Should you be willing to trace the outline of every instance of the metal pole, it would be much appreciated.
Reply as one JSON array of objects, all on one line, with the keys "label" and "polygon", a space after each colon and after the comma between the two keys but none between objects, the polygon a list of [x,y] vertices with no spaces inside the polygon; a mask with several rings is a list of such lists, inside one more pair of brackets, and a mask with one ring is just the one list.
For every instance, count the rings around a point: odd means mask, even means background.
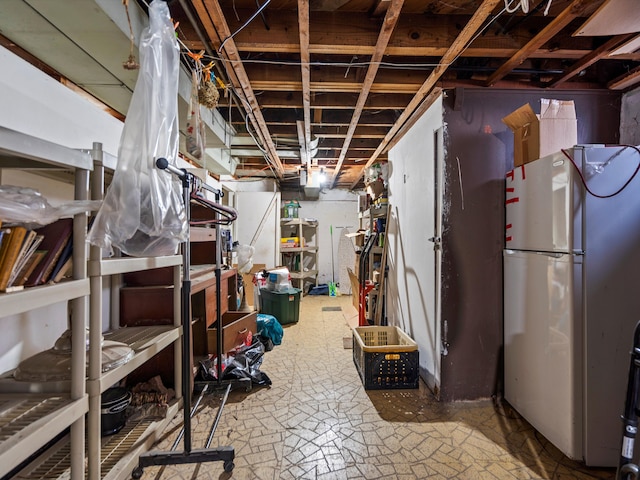
[{"label": "metal pole", "polygon": [[629,370],[627,388],[624,411],[622,418],[623,426],[621,451],[616,479],[625,480],[638,479],[640,471],[637,465],[633,464],[634,445],[638,427],[638,389],[640,386],[640,321],[636,326]]},{"label": "metal pole", "polygon": [[[191,328],[190,312],[191,308],[190,302],[191,298],[190,263],[190,255],[189,240],[183,243],[183,268],[183,277],[181,293],[181,319],[183,328],[182,345],[183,356],[182,361],[182,379],[184,435],[184,451],[190,453],[192,448],[191,437],[191,370],[191,352],[190,348]],[[185,169],[180,169],[172,165],[164,158],[158,158],[155,165],[160,169],[166,170],[177,176],[182,182],[183,199],[187,221],[187,229],[189,230],[188,220],[190,216],[190,198],[191,176]]]}]

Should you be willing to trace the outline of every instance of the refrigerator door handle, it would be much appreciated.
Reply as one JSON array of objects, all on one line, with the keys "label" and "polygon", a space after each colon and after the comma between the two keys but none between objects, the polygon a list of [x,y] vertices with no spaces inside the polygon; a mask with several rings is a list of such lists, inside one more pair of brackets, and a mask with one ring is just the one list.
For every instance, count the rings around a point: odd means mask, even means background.
[{"label": "refrigerator door handle", "polygon": [[[566,255],[568,255],[567,253],[555,252],[551,252],[531,251],[525,251],[523,252],[532,253],[538,255],[546,256],[554,258],[561,258]],[[505,254],[510,255],[514,254],[519,251],[509,249],[505,249],[504,252]],[[522,252],[524,251],[520,251],[518,252]]]},{"label": "refrigerator door handle", "polygon": [[536,252],[537,254],[542,255],[549,257],[556,258],[561,258],[565,255],[567,255],[565,253],[551,252]]}]

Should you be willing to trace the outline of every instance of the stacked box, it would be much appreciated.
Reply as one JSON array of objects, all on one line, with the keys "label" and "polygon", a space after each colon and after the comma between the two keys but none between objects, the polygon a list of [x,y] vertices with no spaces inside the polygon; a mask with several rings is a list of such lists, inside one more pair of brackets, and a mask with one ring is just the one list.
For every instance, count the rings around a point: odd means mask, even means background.
[{"label": "stacked box", "polygon": [[401,389],[418,388],[418,351],[417,344],[406,334],[396,327],[380,326],[369,326],[365,327],[354,327],[353,332],[353,359],[365,389]]},{"label": "stacked box", "polygon": [[282,237],[281,240],[281,249],[290,248],[296,248],[301,246],[300,239],[299,237]]}]

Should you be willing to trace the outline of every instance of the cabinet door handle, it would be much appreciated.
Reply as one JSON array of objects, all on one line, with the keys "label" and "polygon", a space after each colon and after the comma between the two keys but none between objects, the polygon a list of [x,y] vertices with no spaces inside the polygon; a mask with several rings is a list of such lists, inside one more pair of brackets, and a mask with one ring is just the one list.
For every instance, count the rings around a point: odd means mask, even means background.
[{"label": "cabinet door handle", "polygon": [[247,328],[245,328],[239,331],[238,330],[238,334],[245,334],[247,332]]}]

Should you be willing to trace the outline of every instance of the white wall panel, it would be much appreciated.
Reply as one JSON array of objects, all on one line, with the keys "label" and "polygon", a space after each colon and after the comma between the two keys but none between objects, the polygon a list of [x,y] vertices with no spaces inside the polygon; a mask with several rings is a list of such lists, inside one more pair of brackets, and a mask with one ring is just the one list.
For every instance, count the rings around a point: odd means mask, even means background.
[{"label": "white wall panel", "polygon": [[387,284],[387,309],[390,325],[397,325],[419,344],[420,373],[431,388],[437,389],[440,383],[440,326],[435,314],[435,266],[433,244],[427,240],[434,235],[435,219],[435,133],[443,124],[443,114],[442,97],[440,97],[389,152],[390,174],[388,187],[390,208],[388,231],[388,250],[389,280]]}]

